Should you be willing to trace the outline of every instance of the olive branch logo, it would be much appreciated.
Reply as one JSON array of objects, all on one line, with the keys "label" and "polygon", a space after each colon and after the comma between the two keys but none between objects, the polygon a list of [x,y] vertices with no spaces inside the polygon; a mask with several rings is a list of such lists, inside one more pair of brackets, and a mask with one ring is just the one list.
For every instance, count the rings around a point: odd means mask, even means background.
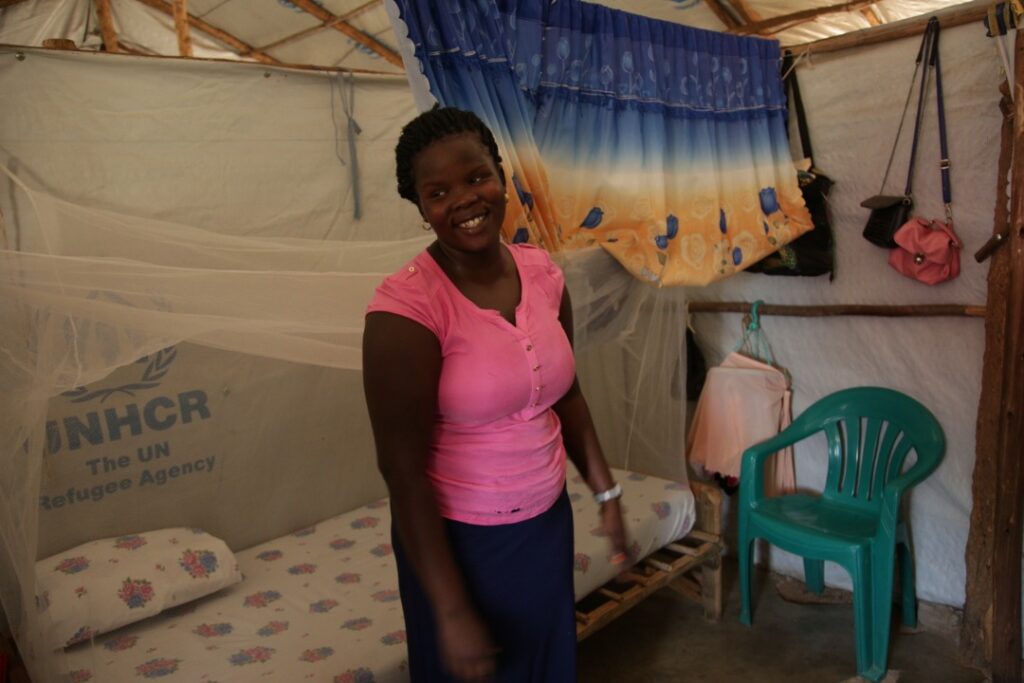
[{"label": "olive branch logo", "polygon": [[80,403],[99,398],[101,403],[116,394],[124,394],[134,397],[136,391],[147,389],[159,386],[161,379],[165,376],[176,357],[177,352],[176,347],[172,346],[160,350],[155,353],[141,357],[134,363],[146,365],[141,378],[138,381],[114,387],[91,390],[84,386],[62,393],[62,396],[70,398],[72,403]]}]

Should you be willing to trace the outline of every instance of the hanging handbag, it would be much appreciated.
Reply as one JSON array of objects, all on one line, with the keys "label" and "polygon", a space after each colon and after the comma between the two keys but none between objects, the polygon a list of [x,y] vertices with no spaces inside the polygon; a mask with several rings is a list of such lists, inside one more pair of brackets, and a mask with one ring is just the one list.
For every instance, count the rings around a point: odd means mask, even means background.
[{"label": "hanging handbag", "polygon": [[[864,238],[879,247],[892,248],[896,246],[894,238],[896,232],[908,219],[913,205],[912,180],[926,85],[927,64],[922,70],[931,33],[930,28],[925,33],[915,61],[915,68],[902,115],[879,193],[861,202],[861,206],[872,210],[863,231]],[[919,71],[922,75],[906,182],[904,192],[900,195],[885,194],[885,188],[895,155]]]},{"label": "hanging handbag", "polygon": [[953,228],[951,200],[950,162],[948,151],[939,48],[939,22],[932,17],[926,31],[927,61],[923,83],[927,82],[927,69],[934,69],[935,76],[941,158],[940,163],[941,182],[946,222],[913,217],[901,226],[894,235],[895,246],[890,252],[889,263],[896,270],[906,276],[927,284],[932,285],[957,277],[960,271],[960,253],[962,245]]},{"label": "hanging handbag", "polygon": [[834,243],[828,208],[828,196],[833,183],[831,179],[815,167],[809,131],[794,67],[793,54],[787,50],[784,55],[782,65],[783,80],[789,100],[793,104],[803,157],[809,162],[807,170],[798,171],[798,182],[812,221],[813,228],[798,238],[749,267],[747,271],[775,275],[815,276],[831,273],[834,268]]}]

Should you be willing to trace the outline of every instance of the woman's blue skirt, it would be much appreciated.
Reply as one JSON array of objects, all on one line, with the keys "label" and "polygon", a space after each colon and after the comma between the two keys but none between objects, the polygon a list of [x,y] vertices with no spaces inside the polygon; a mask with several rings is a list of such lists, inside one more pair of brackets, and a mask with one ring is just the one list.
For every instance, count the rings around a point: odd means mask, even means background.
[{"label": "woman's blue skirt", "polygon": [[[463,573],[469,593],[499,648],[496,680],[501,683],[568,683],[576,680],[576,632],[573,590],[573,534],[571,505],[564,491],[551,508],[537,517],[515,524],[486,526],[443,520],[456,561]],[[410,565],[393,527],[392,535],[398,571],[401,600],[405,618],[411,682],[446,682],[454,680],[445,670],[439,656],[438,635],[432,608]]]}]

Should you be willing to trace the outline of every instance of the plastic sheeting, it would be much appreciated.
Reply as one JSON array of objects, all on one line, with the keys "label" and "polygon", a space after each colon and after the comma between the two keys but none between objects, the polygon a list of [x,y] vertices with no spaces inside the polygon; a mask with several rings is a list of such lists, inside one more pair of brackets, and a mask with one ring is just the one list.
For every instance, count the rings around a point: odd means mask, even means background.
[{"label": "plastic sheeting", "polygon": [[[400,79],[357,78],[351,100],[338,76],[240,65],[0,48],[0,90],[8,95],[0,117],[0,199],[4,221],[0,251],[0,509],[0,598],[36,682],[67,680],[63,657],[41,648],[34,632],[47,617],[34,606],[34,560],[85,541],[168,526],[199,526],[226,539],[236,550],[367,503],[385,491],[375,463],[359,374],[362,315],[375,285],[428,243],[413,205],[396,197],[392,151],[401,125],[416,113],[406,84]],[[563,262],[574,303],[580,376],[611,464],[683,481],[684,292],[656,290],[633,279],[603,252],[582,251]],[[358,161],[363,219],[355,219],[352,171]],[[361,131],[352,147],[344,111],[352,111]]]},{"label": "plastic sheeting", "polygon": [[[988,264],[977,264],[971,256],[992,234],[1001,115],[998,108],[1001,73],[999,54],[979,23],[942,31],[941,46],[956,229],[964,244],[960,277],[934,288],[903,277],[887,266],[887,253],[860,237],[868,212],[858,202],[878,192],[912,71],[919,37],[810,59],[797,67],[814,147],[816,165],[836,182],[829,199],[836,239],[836,280],[740,275],[691,294],[694,299],[731,301],[760,299],[777,304],[985,304]],[[910,494],[910,515],[917,569],[917,592],[922,599],[955,606],[963,605],[966,574],[964,554],[969,528],[976,423],[984,345],[983,318],[879,318],[857,317],[801,318],[764,316],[761,321],[780,365],[789,369],[793,377],[794,416],[831,391],[858,385],[884,385],[915,396],[935,414],[947,435],[947,453],[940,468]],[[938,133],[933,90],[925,114],[914,183],[916,215],[943,216],[938,165]],[[715,364],[741,335],[740,316],[701,314],[692,318],[700,344]],[[797,485],[821,490],[827,468],[818,444],[802,444],[796,449]],[[772,563],[777,570],[802,577],[799,559],[773,550]],[[902,190],[908,151],[897,152],[891,189]],[[828,566],[825,579],[832,585],[850,586],[848,577],[840,568]]]}]

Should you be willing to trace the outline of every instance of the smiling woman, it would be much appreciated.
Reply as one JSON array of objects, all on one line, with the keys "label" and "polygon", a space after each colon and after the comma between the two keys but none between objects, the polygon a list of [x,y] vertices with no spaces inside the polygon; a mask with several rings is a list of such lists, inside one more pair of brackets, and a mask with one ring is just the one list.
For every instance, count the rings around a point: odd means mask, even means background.
[{"label": "smiling woman", "polygon": [[368,309],[364,337],[364,383],[380,468],[391,494],[394,545],[413,681],[575,681],[576,632],[573,599],[572,513],[565,487],[566,456],[571,458],[601,503],[603,530],[621,563],[628,558],[618,493],[598,442],[591,416],[576,379],[572,343],[572,314],[562,272],[544,251],[530,245],[503,245],[500,232],[508,198],[500,156],[490,131],[475,115],[455,109],[434,109],[406,125],[395,151],[399,194],[414,203],[438,239],[381,285]]}]

